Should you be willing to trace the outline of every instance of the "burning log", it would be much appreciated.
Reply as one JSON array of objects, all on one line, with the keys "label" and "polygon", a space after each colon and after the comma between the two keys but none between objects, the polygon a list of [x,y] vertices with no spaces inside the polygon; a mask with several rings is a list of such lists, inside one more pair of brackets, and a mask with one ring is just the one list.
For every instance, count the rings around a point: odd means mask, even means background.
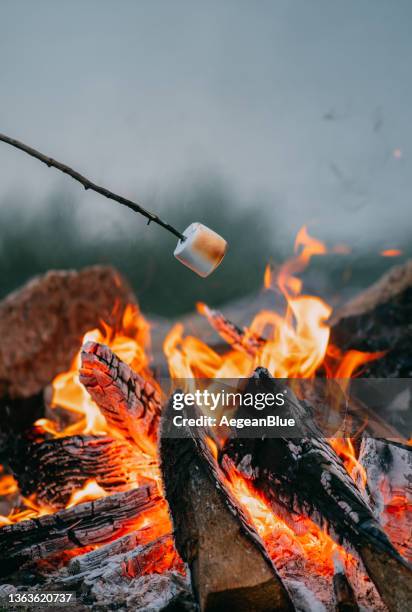
[{"label": "burning log", "polygon": [[395,377],[406,378],[412,376],[412,360],[410,350],[412,338],[412,333],[410,324],[412,316],[412,259],[404,264],[394,267],[377,282],[339,309],[331,319],[331,341],[343,350],[353,349],[363,351],[377,351],[388,350],[387,356],[367,365],[362,376],[383,377]]},{"label": "burning log", "polygon": [[362,440],[359,456],[359,460],[365,469],[367,477],[369,496],[373,510],[387,534],[399,552],[412,563],[412,484],[411,480],[412,462],[412,447],[396,443],[367,437]]},{"label": "burning log", "polygon": [[119,320],[127,303],[135,303],[135,299],[129,287],[116,270],[110,267],[94,266],[79,271],[52,271],[29,282],[24,287],[5,298],[0,304],[0,336],[2,340],[0,348],[0,395],[8,394],[12,397],[28,397],[36,394],[52,381],[57,374],[68,369],[80,345],[84,334],[91,329],[97,327],[102,319],[114,327]]},{"label": "burning log", "polygon": [[143,484],[141,474],[144,461],[130,444],[107,436],[82,436],[78,435],[51,439],[28,444],[13,461],[12,467],[22,494],[27,497],[36,492],[37,501],[59,508],[65,507],[74,491],[83,487],[88,480],[95,480],[97,484],[110,493],[127,490],[138,484]]},{"label": "burning log", "polygon": [[67,568],[70,575],[85,574],[100,567],[110,559],[118,555],[127,553],[141,546],[148,544],[155,540],[159,537],[165,535],[169,525],[167,521],[160,523],[155,526],[144,527],[138,530],[117,539],[103,546],[91,551],[75,557],[69,561]]},{"label": "burning log", "polygon": [[220,311],[209,308],[206,304],[198,304],[198,311],[205,316],[213,328],[221,337],[225,341],[235,350],[247,353],[250,356],[255,356],[258,350],[265,344],[265,340],[256,334],[247,333],[245,329],[239,327],[224,316]]},{"label": "burning log", "polygon": [[110,427],[117,431],[129,442],[150,455],[154,455],[156,451],[156,440],[161,408],[161,399],[158,391],[153,384],[137,374],[114,354],[109,347],[93,342],[88,342],[83,347],[81,356],[82,362],[80,373],[80,380],[99,407]]},{"label": "burning log", "polygon": [[[263,493],[275,511],[288,521],[296,514],[306,515],[321,526],[326,526],[340,543],[344,541],[356,549],[383,600],[390,610],[402,611],[408,607],[412,592],[412,569],[396,550],[380,527],[371,510],[338,456],[314,425],[313,436],[300,439],[279,438],[246,440],[234,439],[228,442],[224,450],[225,455],[233,461],[239,470],[251,479],[256,489]],[[288,408],[291,416],[308,426],[310,416],[303,404],[297,401],[289,391]],[[257,369],[255,378],[264,390],[276,393],[278,384],[264,369]]]},{"label": "burning log", "polygon": [[0,529],[0,574],[6,575],[28,561],[36,561],[54,553],[94,544],[107,542],[126,533],[136,527],[139,519],[147,512],[163,502],[156,486],[150,485],[91,501],[51,514],[5,526]]},{"label": "burning log", "polygon": [[[208,447],[193,438],[177,439],[161,437],[160,451],[165,491],[173,521],[176,546],[183,560],[189,565],[193,590],[201,610],[241,609],[247,611],[294,610],[289,596],[265,550],[262,542],[256,532],[249,524],[231,495],[219,481],[217,472],[210,467],[216,464]],[[170,402],[162,418],[164,431],[174,411]]]},{"label": "burning log", "polygon": [[107,609],[108,600],[113,609],[130,610],[183,610],[195,612],[196,608],[188,579],[183,574],[183,563],[176,552],[171,534],[166,534],[148,543],[139,545],[132,550],[106,557],[98,566],[78,574],[56,579],[54,586],[64,590],[76,588],[82,600],[96,609]]}]

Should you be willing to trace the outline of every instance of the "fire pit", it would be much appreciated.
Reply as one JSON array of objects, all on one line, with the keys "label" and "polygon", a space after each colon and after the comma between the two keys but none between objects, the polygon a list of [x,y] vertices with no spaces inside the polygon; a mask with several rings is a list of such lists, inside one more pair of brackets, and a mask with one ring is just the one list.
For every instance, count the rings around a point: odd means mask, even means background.
[{"label": "fire pit", "polygon": [[[412,521],[411,454],[403,413],[390,421],[362,399],[345,393],[352,376],[410,378],[412,262],[396,267],[376,284],[335,313],[321,298],[303,294],[298,276],[313,255],[327,250],[303,230],[298,236],[295,256],[274,273],[269,268],[265,274],[266,293],[278,287],[286,308],[259,311],[246,328],[203,304],[197,307],[216,333],[214,343],[208,345],[195,331],[188,336],[181,321],[166,330],[163,347],[166,362],[150,363],[150,328],[125,281],[110,268],[93,267],[79,272],[50,273],[30,283],[0,304],[0,391],[1,515],[0,544],[1,597],[28,591],[75,591],[77,609],[212,610],[407,610],[411,599]],[[166,364],[172,380],[244,379],[244,390],[257,381],[275,394],[280,390],[278,379],[340,380],[345,400],[345,428],[349,419],[352,429],[339,428],[333,437],[323,435],[316,422],[316,398],[291,394],[286,414],[314,421],[303,437],[219,438],[206,428],[187,430],[183,438],[168,437],[166,430],[173,414],[173,403],[161,382]],[[322,398],[323,409],[332,412],[332,398]]]}]

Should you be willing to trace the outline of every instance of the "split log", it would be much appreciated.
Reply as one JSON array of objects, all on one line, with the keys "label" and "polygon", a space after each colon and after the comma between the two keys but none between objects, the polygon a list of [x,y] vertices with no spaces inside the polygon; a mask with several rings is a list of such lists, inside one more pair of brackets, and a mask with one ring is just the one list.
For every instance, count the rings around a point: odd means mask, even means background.
[{"label": "split log", "polygon": [[[243,473],[251,479],[255,488],[263,494],[275,511],[288,521],[292,515],[305,515],[329,530],[331,534],[339,543],[343,541],[356,549],[383,600],[390,610],[402,611],[408,607],[412,594],[412,570],[408,563],[401,557],[382,530],[365,500],[339,458],[317,428],[313,426],[313,437],[305,437],[300,439],[270,438],[248,440],[244,439],[230,439],[223,452]],[[310,417],[305,406],[295,398],[289,389],[287,407],[290,416],[309,427]],[[276,393],[281,390],[277,381],[271,378],[267,370],[257,369],[253,384],[259,383],[261,391]]]},{"label": "split log", "polygon": [[136,528],[144,514],[163,502],[156,486],[150,485],[91,501],[48,515],[44,515],[34,519],[26,520],[0,528],[0,574],[7,575],[26,562],[39,560],[57,552],[110,541]]},{"label": "split log", "polygon": [[[218,479],[217,472],[212,472],[211,465],[217,466],[208,446],[190,436],[184,439],[160,438],[160,452],[165,491],[173,521],[176,546],[183,560],[189,565],[193,590],[201,611],[239,609],[246,611],[293,610],[293,605],[285,588],[266,552],[262,542],[228,491]],[[167,433],[167,421],[172,419],[173,407],[171,401],[161,417],[164,429]]]},{"label": "split log", "polygon": [[80,380],[99,407],[110,427],[123,436],[127,441],[136,446],[142,451],[152,456],[156,454],[157,434],[161,409],[161,400],[160,393],[154,384],[136,373],[113,353],[109,347],[95,342],[88,342],[82,347],[81,359]]},{"label": "split log", "polygon": [[405,264],[394,267],[377,282],[336,311],[331,320],[331,342],[343,350],[353,349],[363,351],[388,351],[384,357],[365,366],[363,370],[363,376],[378,377],[392,377],[407,378],[412,376],[412,356],[410,350],[412,339],[412,260],[408,260]]},{"label": "split log", "polygon": [[144,460],[129,443],[106,436],[84,436],[78,435],[44,440],[38,442],[28,443],[15,458],[12,464],[12,468],[22,494],[27,497],[35,492],[37,500],[58,509],[65,507],[74,491],[83,487],[88,480],[94,480],[109,493],[125,491],[140,484],[147,484],[147,478],[142,477],[142,469],[145,464]]},{"label": "split log", "polygon": [[359,456],[359,461],[365,469],[367,477],[369,496],[375,515],[396,548],[408,561],[412,562],[412,447],[384,440],[379,440],[367,437],[362,440]]},{"label": "split log", "polygon": [[79,271],[51,271],[34,279],[17,291],[11,294],[0,303],[0,336],[2,340],[0,347],[0,395],[7,394],[12,397],[29,397],[36,394],[52,381],[57,374],[67,370],[80,347],[84,334],[91,329],[97,328],[102,320],[115,327],[120,321],[125,307],[128,303],[135,303],[135,299],[128,285],[115,269],[105,266],[92,266]]}]

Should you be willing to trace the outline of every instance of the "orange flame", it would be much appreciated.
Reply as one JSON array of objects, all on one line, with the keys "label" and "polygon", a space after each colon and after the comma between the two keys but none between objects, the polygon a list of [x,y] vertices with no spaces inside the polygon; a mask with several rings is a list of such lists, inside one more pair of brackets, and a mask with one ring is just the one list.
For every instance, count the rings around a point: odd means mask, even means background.
[{"label": "orange flame", "polygon": [[274,562],[283,562],[288,553],[303,560],[311,571],[319,575],[333,575],[334,571],[333,558],[337,553],[345,564],[355,563],[353,557],[340,546],[334,542],[330,536],[309,519],[304,517],[299,517],[300,533],[296,532],[274,513],[262,494],[254,489],[252,484],[239,473],[233,465],[225,473],[225,484],[232,492],[241,505],[264,542]]},{"label": "orange flame", "polygon": [[[74,424],[70,425],[60,432],[53,431],[53,425],[43,420],[42,425],[47,427],[49,432],[59,436],[73,435],[78,433],[91,434],[100,434],[111,433],[104,417],[79,380],[78,373],[81,361],[81,353],[80,349],[68,371],[58,375],[52,382],[53,395],[52,400],[52,407],[60,407],[78,415],[79,419]],[[120,331],[115,330],[102,321],[103,330],[95,329],[85,334],[82,344],[88,341],[93,341],[106,344],[125,362],[129,365],[138,373],[149,379],[156,385],[149,368],[148,350],[150,346],[150,328],[148,323],[135,305],[128,305],[124,312]]]},{"label": "orange flame", "polygon": [[88,501],[92,501],[101,497],[107,496],[107,492],[94,480],[88,480],[85,484],[81,489],[75,490],[73,491],[69,500],[66,506],[68,508],[78,505],[80,503]]},{"label": "orange flame", "polygon": [[[264,339],[253,356],[234,349],[221,356],[200,340],[191,336],[183,337],[184,327],[179,323],[172,328],[164,342],[164,351],[168,361],[171,377],[185,379],[194,377],[201,378],[229,378],[248,377],[257,366],[266,367],[273,376],[280,378],[312,378],[320,367],[324,367],[328,376],[335,378],[350,378],[359,367],[368,361],[379,358],[383,353],[362,353],[358,351],[340,352],[329,344],[330,330],[328,322],[333,309],[319,297],[301,294],[302,280],[293,275],[303,272],[314,255],[324,255],[329,251],[322,242],[310,236],[307,230],[304,226],[298,233],[295,243],[295,256],[282,265],[274,278],[271,268],[267,266],[264,273],[264,287],[269,290],[277,286],[285,298],[286,306],[284,313],[280,314],[274,310],[265,310],[258,313],[249,326],[244,329],[245,336],[258,336]],[[206,305],[198,305],[199,312],[205,315]]]}]

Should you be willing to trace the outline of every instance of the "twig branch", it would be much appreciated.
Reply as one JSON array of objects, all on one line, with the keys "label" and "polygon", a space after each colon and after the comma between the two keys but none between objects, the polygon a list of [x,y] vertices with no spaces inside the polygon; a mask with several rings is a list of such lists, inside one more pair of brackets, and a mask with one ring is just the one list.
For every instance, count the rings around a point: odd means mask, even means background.
[{"label": "twig branch", "polygon": [[153,222],[161,226],[182,240],[185,240],[184,235],[172,226],[161,219],[157,216],[134,202],[114,193],[107,189],[92,182],[78,172],[66,165],[52,158],[47,156],[17,140],[11,138],[1,133],[0,134],[0,140],[22,151],[44,163],[49,167],[53,167],[68,175],[75,180],[81,183],[86,190],[90,189],[109,199],[113,200],[125,206],[142,215],[148,219],[148,223]]}]

